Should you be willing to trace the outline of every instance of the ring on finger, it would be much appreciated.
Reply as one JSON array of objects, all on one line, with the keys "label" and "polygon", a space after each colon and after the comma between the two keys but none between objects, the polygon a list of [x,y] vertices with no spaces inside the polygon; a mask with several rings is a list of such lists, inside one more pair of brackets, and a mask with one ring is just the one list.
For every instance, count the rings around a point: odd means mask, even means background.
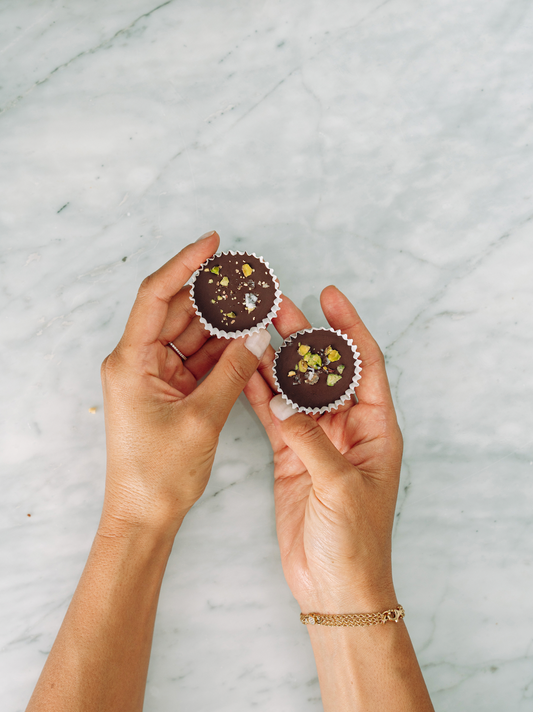
[{"label": "ring on finger", "polygon": [[183,360],[181,361],[185,361],[187,358],[172,342],[168,342],[167,345],[168,346]]}]

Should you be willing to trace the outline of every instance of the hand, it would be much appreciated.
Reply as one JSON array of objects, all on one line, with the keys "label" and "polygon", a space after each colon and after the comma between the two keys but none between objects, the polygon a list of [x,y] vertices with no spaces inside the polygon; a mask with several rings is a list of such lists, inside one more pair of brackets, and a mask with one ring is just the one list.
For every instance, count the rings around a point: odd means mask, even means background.
[{"label": "hand", "polygon": [[[269,347],[259,368],[247,385],[245,393],[267,432],[274,451],[276,521],[283,568],[288,583],[303,612],[343,613],[380,611],[397,605],[391,575],[391,535],[402,453],[402,438],[397,422],[382,355],[376,343],[345,296],[331,285],[321,295],[322,308],[330,325],[352,339],[361,355],[362,369],[360,385],[357,389],[358,403],[351,401],[339,408],[319,417],[297,413],[279,396],[275,396],[272,372],[273,350]],[[301,312],[285,297],[274,324],[283,338],[310,325]]]},{"label": "hand", "polygon": [[[266,330],[235,340],[216,339],[203,327],[195,313],[185,284],[193,273],[218,248],[219,236],[214,233],[187,247],[142,283],[123,335],[117,347],[104,361],[102,367],[108,458],[105,499],[101,530],[127,524],[169,527],[175,533],[186,513],[202,494],[208,481],[220,432],[236,399],[256,367],[271,338]],[[187,358],[185,362],[167,345],[171,340]],[[201,384],[196,384],[212,367],[212,371]]]}]

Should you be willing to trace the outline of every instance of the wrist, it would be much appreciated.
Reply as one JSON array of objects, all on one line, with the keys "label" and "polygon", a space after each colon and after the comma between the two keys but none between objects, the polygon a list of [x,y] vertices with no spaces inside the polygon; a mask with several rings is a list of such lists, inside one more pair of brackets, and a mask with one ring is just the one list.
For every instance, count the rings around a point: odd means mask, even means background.
[{"label": "wrist", "polygon": [[105,500],[98,528],[98,536],[110,538],[122,538],[135,539],[139,537],[149,540],[164,542],[166,540],[173,542],[187,512],[179,512],[165,513],[160,509],[155,514],[148,511],[138,511],[131,507],[122,507]]},{"label": "wrist", "polygon": [[101,526],[105,525],[110,531],[115,532],[119,535],[137,530],[143,530],[175,536],[181,525],[185,516],[192,506],[192,502],[183,502],[172,492],[159,492],[150,487],[138,476],[119,477],[108,470],[106,477],[106,484],[102,516]]},{"label": "wrist", "polygon": [[374,613],[394,608],[398,603],[392,579],[377,582],[372,585],[362,586],[354,583],[350,585],[322,587],[297,597],[302,613],[308,613],[312,612],[341,614],[354,613]]}]

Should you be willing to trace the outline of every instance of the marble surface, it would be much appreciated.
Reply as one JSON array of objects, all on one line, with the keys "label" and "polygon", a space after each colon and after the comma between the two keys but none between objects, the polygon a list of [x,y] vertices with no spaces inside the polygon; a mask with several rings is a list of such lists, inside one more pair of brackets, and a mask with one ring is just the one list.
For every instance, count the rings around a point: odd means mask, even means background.
[{"label": "marble surface", "polygon": [[[0,115],[1,387],[0,696],[6,712],[23,711],[77,582],[98,521],[104,482],[104,436],[99,364],[119,338],[139,282],[187,242],[216,227],[224,248],[253,250],[270,260],[285,291],[321,325],[317,296],[324,285],[334,282],[349,295],[383,348],[407,446],[394,537],[395,574],[398,594],[437,711],[523,712],[533,709],[533,447],[532,307],[533,171],[533,5],[525,0],[335,0],[331,2],[264,0],[185,1],[131,0],[5,0],[0,5]],[[322,703],[307,635],[282,575],[274,528],[271,451],[257,420],[241,399],[225,428],[209,489],[187,519],[175,546],[162,592],[145,705],[146,712],[320,711]]]}]

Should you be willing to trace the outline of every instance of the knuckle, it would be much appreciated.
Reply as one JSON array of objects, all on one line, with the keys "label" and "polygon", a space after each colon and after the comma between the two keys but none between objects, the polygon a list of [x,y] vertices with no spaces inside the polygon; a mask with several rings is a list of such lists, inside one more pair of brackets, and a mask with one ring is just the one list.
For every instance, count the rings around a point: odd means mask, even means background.
[{"label": "knuckle", "polygon": [[110,374],[114,367],[113,364],[114,360],[113,357],[113,353],[105,357],[101,365],[100,374],[101,372],[101,378],[104,383],[107,380]]},{"label": "knuckle", "polygon": [[121,358],[118,352],[118,347],[103,360],[101,367],[101,381],[104,386],[111,386],[117,382],[120,378],[123,368],[121,361]]},{"label": "knuckle", "polygon": [[[306,444],[310,444],[315,443],[321,440],[323,436],[323,432],[319,424],[308,416],[302,416],[297,418],[292,418],[293,422],[291,423],[294,436]],[[291,419],[289,419],[288,424]]]},{"label": "knuckle", "polygon": [[188,406],[185,411],[185,416],[183,421],[191,438],[196,438],[200,436],[202,440],[207,440],[218,436],[218,430],[215,421],[215,415],[211,409],[201,408],[194,406]]},{"label": "knuckle", "polygon": [[229,382],[234,385],[240,387],[244,386],[248,382],[250,375],[245,365],[238,361],[228,359],[225,363],[224,371],[224,375]]},{"label": "knuckle", "polygon": [[138,298],[142,299],[148,297],[154,293],[154,277],[152,273],[142,280],[138,290]]},{"label": "knuckle", "polygon": [[153,277],[150,273],[150,275],[146,276],[142,281],[139,288],[139,292],[143,292],[148,291],[150,290],[153,279]]}]

